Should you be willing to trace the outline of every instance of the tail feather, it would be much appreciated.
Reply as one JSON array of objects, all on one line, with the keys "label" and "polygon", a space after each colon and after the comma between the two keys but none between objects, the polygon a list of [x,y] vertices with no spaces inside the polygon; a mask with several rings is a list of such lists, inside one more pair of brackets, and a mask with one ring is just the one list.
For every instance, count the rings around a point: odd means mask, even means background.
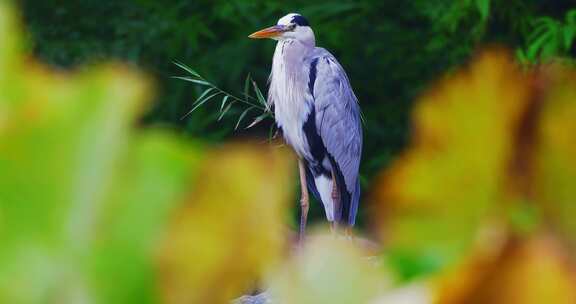
[{"label": "tail feather", "polygon": [[334,207],[334,217],[338,224],[346,226],[352,226],[355,222],[355,218],[357,207],[358,202],[353,202],[352,199],[353,198],[352,193],[349,192],[346,186],[345,180],[338,164],[332,156],[328,155],[329,160],[332,167],[332,171],[335,175],[335,179],[340,196],[340,204]]},{"label": "tail feather", "polygon": [[348,216],[348,225],[350,226],[354,226],[355,224],[359,202],[360,194],[361,192],[359,179],[357,179],[356,185],[353,193],[352,194],[350,205],[350,212]]},{"label": "tail feather", "polygon": [[306,169],[306,180],[309,191],[318,201],[321,201],[321,198],[315,183],[315,178],[312,172],[308,166],[307,163],[305,167]]},{"label": "tail feather", "polygon": [[322,174],[317,176],[314,180],[319,193],[320,199],[324,207],[327,219],[331,222],[335,220],[334,203],[332,197],[333,182],[330,176]]},{"label": "tail feather", "polygon": [[360,185],[358,180],[354,191],[351,193],[347,190],[344,179],[336,163],[332,163],[332,165],[336,174],[336,181],[340,195],[341,206],[335,206],[332,196],[333,186],[333,180],[331,176],[325,174],[321,174],[317,176],[314,175],[308,166],[306,166],[306,178],[309,191],[315,198],[323,204],[327,219],[332,222],[335,221],[341,225],[350,226],[354,226],[359,202],[360,192]]},{"label": "tail feather", "polygon": [[334,220],[333,201],[331,197],[332,186],[332,182],[331,177],[324,174],[319,174],[318,176],[314,176],[311,169],[306,165],[306,179],[309,191],[316,199],[322,203],[325,211],[326,216],[329,222]]}]

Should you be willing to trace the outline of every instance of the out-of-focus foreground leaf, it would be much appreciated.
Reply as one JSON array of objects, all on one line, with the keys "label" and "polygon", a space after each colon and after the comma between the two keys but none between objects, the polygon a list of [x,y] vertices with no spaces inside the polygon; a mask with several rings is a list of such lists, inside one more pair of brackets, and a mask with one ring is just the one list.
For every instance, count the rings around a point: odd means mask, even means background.
[{"label": "out-of-focus foreground leaf", "polygon": [[576,255],[576,222],[574,218],[576,211],[576,106],[576,71],[568,71],[556,65],[543,72],[543,80],[550,89],[545,92],[545,102],[541,116],[541,124],[536,128],[539,135],[539,144],[537,148],[538,156],[536,163],[536,180],[534,184],[538,186],[538,201],[547,216],[547,224],[553,227],[556,232],[569,241],[572,252]]},{"label": "out-of-focus foreground leaf", "polygon": [[433,291],[435,303],[575,303],[576,293],[572,287],[576,282],[574,241],[576,237],[576,228],[571,218],[576,193],[572,185],[576,177],[576,164],[572,158],[576,150],[576,92],[574,72],[560,66],[544,67],[531,71],[520,71],[505,52],[491,51],[483,54],[464,72],[459,72],[443,82],[421,100],[414,114],[415,136],[412,146],[380,180],[381,184],[374,196],[385,218],[377,222],[383,231],[387,259],[403,279],[419,276],[423,277],[429,289]]},{"label": "out-of-focus foreground leaf", "polygon": [[270,271],[270,266],[277,263],[285,245],[284,226],[281,220],[287,212],[287,200],[291,189],[288,156],[279,149],[260,152],[243,145],[231,145],[224,149],[212,153],[204,162],[198,176],[197,191],[187,198],[189,204],[177,214],[166,236],[160,260],[160,282],[165,303],[226,303],[231,299],[254,287],[262,275]]},{"label": "out-of-focus foreground leaf", "polygon": [[[138,129],[135,124],[150,94],[150,84],[143,76],[120,65],[96,67],[70,74],[53,71],[24,56],[18,24],[6,4],[0,3],[0,156],[0,303],[153,303],[163,300],[174,303],[180,300],[201,299],[210,291],[224,299],[236,296],[278,256],[283,242],[279,234],[287,188],[288,168],[277,152],[265,152],[246,146],[230,146],[205,158],[203,150],[164,131]],[[200,163],[203,163],[198,182],[194,184]]]},{"label": "out-of-focus foreground leaf", "polygon": [[300,303],[304,304],[323,303],[368,303],[390,286],[384,272],[380,272],[374,261],[367,258],[365,253],[360,251],[350,240],[339,240],[329,235],[313,236],[305,248],[289,261],[272,277],[270,281],[273,300],[279,303]]},{"label": "out-of-focus foreground leaf", "polygon": [[460,279],[465,281],[469,277],[474,277],[478,284],[463,294],[457,295],[446,289],[439,296],[436,303],[482,303],[501,304],[516,303],[520,304],[557,303],[563,303],[567,304],[576,302],[576,293],[573,288],[576,278],[576,273],[570,263],[568,257],[553,239],[548,239],[542,236],[536,236],[530,239],[509,243],[494,263],[486,265],[487,269],[475,268],[469,268],[466,273],[461,273]]},{"label": "out-of-focus foreground leaf", "polygon": [[154,300],[153,262],[151,255],[161,228],[174,204],[189,184],[199,153],[165,134],[136,134],[133,125],[150,93],[148,82],[142,76],[119,65],[111,65],[71,74],[53,72],[22,55],[19,29],[10,9],[3,3],[0,7],[0,36],[3,42],[0,48],[0,201],[0,303],[76,303],[81,302],[124,303],[128,301],[149,302]]},{"label": "out-of-focus foreground leaf", "polygon": [[[490,218],[495,215],[496,201],[502,196],[501,189],[509,159],[512,155],[514,128],[521,115],[528,91],[524,75],[518,70],[509,57],[500,53],[485,53],[467,70],[458,73],[443,81],[420,101],[414,112],[414,136],[411,147],[385,175],[383,183],[376,194],[376,200],[382,202],[384,218],[379,221],[384,225],[384,238],[389,251],[389,256],[406,278],[416,274],[437,270],[457,261],[470,252],[474,244],[494,235],[491,231],[484,231],[485,224],[498,222],[499,218]],[[487,240],[488,247],[492,240]]]}]

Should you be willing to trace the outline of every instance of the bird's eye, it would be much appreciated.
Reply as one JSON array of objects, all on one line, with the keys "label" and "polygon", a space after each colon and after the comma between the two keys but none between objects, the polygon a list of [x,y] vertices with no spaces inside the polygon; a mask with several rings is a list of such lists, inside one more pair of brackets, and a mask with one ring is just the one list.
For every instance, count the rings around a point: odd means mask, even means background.
[{"label": "bird's eye", "polygon": [[291,24],[288,26],[288,30],[290,31],[292,31],[296,28],[296,24]]}]

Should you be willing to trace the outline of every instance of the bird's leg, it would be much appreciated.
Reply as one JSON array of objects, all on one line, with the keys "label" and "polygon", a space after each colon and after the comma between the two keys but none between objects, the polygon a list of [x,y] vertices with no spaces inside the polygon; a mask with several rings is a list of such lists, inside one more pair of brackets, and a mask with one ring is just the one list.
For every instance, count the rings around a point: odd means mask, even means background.
[{"label": "bird's leg", "polygon": [[[339,211],[341,206],[340,203],[341,203],[340,198],[340,194],[336,180],[336,178],[334,172],[332,174],[332,191],[331,195],[333,200],[334,205],[333,208],[334,213],[338,212]],[[334,234],[337,232],[338,224],[338,219],[336,218],[336,214],[334,214],[334,222],[332,222],[332,225],[331,230]]]},{"label": "bird's leg", "polygon": [[347,240],[354,240],[353,232],[351,227],[349,226],[347,226],[344,230],[344,235]]},{"label": "bird's leg", "polygon": [[[341,197],[336,180],[334,173],[332,179],[333,182],[332,193],[331,193],[334,204],[334,210],[340,210],[341,206]],[[352,240],[353,240],[352,228],[351,227],[346,225],[343,230],[345,239]],[[331,223],[331,231],[334,236],[337,236],[339,225],[338,221],[335,220],[335,221]]]},{"label": "bird's leg", "polygon": [[337,222],[333,221],[330,224],[330,231],[332,236],[335,237],[337,236]]},{"label": "bird's leg", "polygon": [[300,202],[301,212],[299,235],[299,243],[303,243],[305,235],[305,231],[309,206],[309,195],[307,186],[306,175],[306,169],[303,160],[299,160],[299,170],[301,190],[301,198]]}]

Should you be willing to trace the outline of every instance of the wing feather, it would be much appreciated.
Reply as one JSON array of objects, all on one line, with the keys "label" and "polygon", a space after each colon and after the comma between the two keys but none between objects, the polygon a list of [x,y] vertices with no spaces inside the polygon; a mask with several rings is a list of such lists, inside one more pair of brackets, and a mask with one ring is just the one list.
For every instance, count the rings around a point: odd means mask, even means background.
[{"label": "wing feather", "polygon": [[358,203],[359,191],[358,174],[362,148],[362,131],[359,105],[345,72],[334,56],[324,49],[318,48],[311,60],[314,64],[315,79],[311,88],[314,101],[316,129],[325,147],[332,166],[339,170],[336,177],[338,185],[343,183],[348,193],[348,202],[344,202],[339,214],[347,216],[349,224],[354,224],[355,215]]}]

